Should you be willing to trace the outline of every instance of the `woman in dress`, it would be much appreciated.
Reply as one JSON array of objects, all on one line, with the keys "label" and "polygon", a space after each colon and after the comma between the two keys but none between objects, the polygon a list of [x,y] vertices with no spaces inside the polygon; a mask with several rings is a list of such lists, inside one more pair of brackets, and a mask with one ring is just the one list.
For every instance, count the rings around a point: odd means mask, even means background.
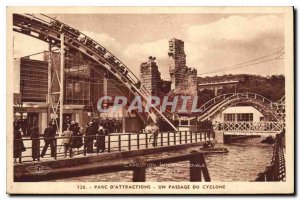
[{"label": "woman in dress", "polygon": [[21,134],[21,130],[19,125],[15,124],[14,127],[14,139],[13,143],[14,155],[14,160],[16,163],[16,159],[21,157],[23,151],[26,151],[22,138]]},{"label": "woman in dress", "polygon": [[79,147],[80,149],[83,145],[81,130],[81,126],[80,128],[78,123],[75,123],[75,124],[72,130],[73,133],[72,138],[72,148],[77,148],[78,152],[79,155]]}]

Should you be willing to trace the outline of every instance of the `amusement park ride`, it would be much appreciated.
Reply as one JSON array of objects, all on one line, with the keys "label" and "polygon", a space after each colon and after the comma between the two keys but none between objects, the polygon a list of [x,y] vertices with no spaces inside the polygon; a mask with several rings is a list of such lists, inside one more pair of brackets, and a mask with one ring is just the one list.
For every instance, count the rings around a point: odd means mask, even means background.
[{"label": "amusement park ride", "polygon": [[[20,33],[36,38],[49,44],[49,69],[54,71],[53,76],[49,72],[48,93],[48,97],[47,102],[50,106],[50,108],[54,115],[59,115],[60,124],[62,124],[63,117],[64,93],[64,76],[65,56],[66,52],[73,54],[80,53],[84,59],[94,62],[96,67],[107,70],[112,75],[135,96],[140,96],[144,108],[149,102],[149,92],[142,86],[140,81],[125,64],[121,62],[118,58],[97,42],[78,30],[55,19],[43,14],[36,15],[26,14],[13,14],[13,30]],[[226,108],[237,103],[247,103],[259,110],[265,117],[267,122],[268,121],[284,124],[284,98],[277,102],[273,102],[266,98],[260,95],[252,93],[231,93],[218,96],[212,99],[200,107],[203,112],[196,116],[198,121],[208,119],[221,112]],[[154,107],[144,114],[144,118],[151,118],[155,123],[160,119],[165,120],[174,130],[178,130],[171,121],[172,113],[167,112],[163,113],[156,107]],[[53,68],[53,60],[52,56],[53,48],[58,48],[60,51],[60,69]],[[51,92],[51,87],[53,79],[57,79],[59,86],[59,91],[55,92]],[[59,131],[62,132],[62,126]]]}]

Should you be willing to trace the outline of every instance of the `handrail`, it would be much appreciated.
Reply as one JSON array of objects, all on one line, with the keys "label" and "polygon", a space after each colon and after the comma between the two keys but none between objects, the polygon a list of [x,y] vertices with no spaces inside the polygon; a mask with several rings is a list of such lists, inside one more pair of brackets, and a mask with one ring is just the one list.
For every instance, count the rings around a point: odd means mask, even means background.
[{"label": "handrail", "polygon": [[[223,98],[224,100],[230,98],[242,96],[241,97],[247,96],[248,98],[250,93],[250,95],[254,95],[256,97],[253,99],[258,99],[256,98],[257,96],[262,98],[264,103],[264,99],[265,100],[269,103],[275,103],[273,102],[267,98],[261,95],[254,93],[247,92],[245,93],[228,93],[220,95],[208,101],[200,107],[200,109],[207,110],[206,105],[207,105],[212,102],[215,102],[216,98],[217,99]],[[213,105],[217,104],[215,103],[213,104],[211,105]],[[230,97],[228,97],[225,96],[229,96]],[[227,97],[226,98],[225,98],[223,97]]]},{"label": "handrail", "polygon": [[277,133],[281,132],[284,128],[284,123],[280,122],[268,121],[252,122],[244,121],[240,121],[234,122],[236,121],[230,122],[232,121],[226,121],[228,122],[219,123],[217,129],[222,130],[226,132],[241,132],[239,131],[246,132],[272,132]]},{"label": "handrail", "polygon": [[284,104],[285,100],[285,96],[284,96],[275,103],[279,104]]},{"label": "handrail", "polygon": [[[108,152],[106,153],[115,152],[126,151],[152,148],[159,147],[171,146],[189,144],[213,140],[215,138],[215,134],[210,130],[203,130],[205,129],[196,132],[188,131],[161,132],[157,134],[147,133],[129,133],[123,134],[123,133],[103,135],[87,135],[72,136],[68,137],[64,136],[47,137],[47,138],[42,137],[32,138],[14,139],[14,152],[19,151],[24,148],[20,143],[25,144],[25,150],[31,149],[35,149],[35,157],[39,162],[42,153],[46,145],[40,145],[44,142],[30,143],[30,141],[43,141],[48,142],[52,146],[51,155],[55,155],[54,159],[68,155],[70,158],[80,154],[85,156],[90,153],[97,153]],[[26,153],[19,152],[20,154],[17,158],[19,159],[19,163],[26,162],[32,162],[32,152],[28,152],[24,155]],[[69,139],[69,145],[74,149],[78,148],[77,154],[74,155],[72,148],[67,151],[60,151],[64,144],[62,143],[64,139]],[[45,156],[49,157],[49,152],[45,151]],[[77,147],[78,142],[81,141],[81,146]]]},{"label": "handrail", "polygon": [[[273,105],[274,103],[270,100],[266,98],[261,95],[254,93],[250,93],[246,92],[248,93],[228,93],[220,95],[210,100],[200,107],[204,112],[203,114],[199,116],[201,118],[199,119],[207,118],[212,113],[212,109],[214,108],[213,113],[217,112],[219,110],[215,110],[221,105],[230,103],[230,100],[234,100],[238,98],[242,98],[246,97],[252,99],[252,98],[261,103],[267,106],[272,110],[274,110],[275,109]],[[275,116],[275,113],[273,113],[273,116]],[[221,99],[217,101],[216,100],[216,99]],[[211,112],[206,112],[208,110]],[[227,98],[225,97],[228,96]]]},{"label": "handrail", "polygon": [[278,181],[285,181],[286,177],[286,173],[285,162],[284,154],[283,150],[284,146],[284,139],[285,135],[283,130],[281,133],[276,135],[275,141],[276,141],[273,147],[273,154],[271,164],[270,166],[266,167],[266,170],[258,175],[258,177],[254,180],[259,182]]}]

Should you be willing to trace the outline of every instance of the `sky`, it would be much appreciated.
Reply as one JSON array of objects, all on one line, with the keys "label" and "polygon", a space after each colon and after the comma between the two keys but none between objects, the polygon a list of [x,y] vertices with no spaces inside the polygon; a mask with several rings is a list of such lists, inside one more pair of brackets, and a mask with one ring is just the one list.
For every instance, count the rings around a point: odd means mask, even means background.
[{"label": "sky", "polygon": [[[86,34],[108,49],[126,65],[139,77],[140,63],[147,61],[149,56],[155,56],[163,79],[169,80],[168,51],[168,41],[172,38],[182,39],[185,43],[185,50],[188,67],[196,68],[199,76],[210,76],[228,74],[238,74],[243,73],[265,75],[284,74],[284,59],[279,59],[273,60],[259,64],[224,71],[225,68],[277,52],[284,48],[284,19],[282,15],[278,14],[170,14],[73,14],[60,15],[51,15]],[[14,57],[16,58],[47,50],[47,44],[19,33],[14,33]]]}]

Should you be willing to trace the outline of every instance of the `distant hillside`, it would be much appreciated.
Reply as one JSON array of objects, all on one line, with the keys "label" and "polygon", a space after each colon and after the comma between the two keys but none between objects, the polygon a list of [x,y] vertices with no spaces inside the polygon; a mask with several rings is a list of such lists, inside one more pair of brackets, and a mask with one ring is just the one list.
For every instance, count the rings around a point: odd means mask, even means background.
[{"label": "distant hillside", "polygon": [[239,82],[237,86],[237,92],[251,92],[259,94],[273,101],[277,101],[281,99],[285,94],[285,77],[282,75],[272,75],[274,76],[267,77],[264,79],[258,80],[260,81],[251,79],[251,77],[247,78],[243,81]]},{"label": "distant hillside", "polygon": [[[261,95],[275,102],[281,99],[285,94],[285,77],[282,75],[276,75],[264,77],[260,76],[254,76],[248,75],[243,77],[243,79],[239,81],[236,87],[236,89],[234,86],[228,87],[223,87],[220,91],[219,89],[219,94],[232,93],[236,92],[239,93],[247,92],[256,93]],[[198,105],[200,105],[215,97],[214,92],[211,90],[206,89],[198,93],[199,99]]]}]

